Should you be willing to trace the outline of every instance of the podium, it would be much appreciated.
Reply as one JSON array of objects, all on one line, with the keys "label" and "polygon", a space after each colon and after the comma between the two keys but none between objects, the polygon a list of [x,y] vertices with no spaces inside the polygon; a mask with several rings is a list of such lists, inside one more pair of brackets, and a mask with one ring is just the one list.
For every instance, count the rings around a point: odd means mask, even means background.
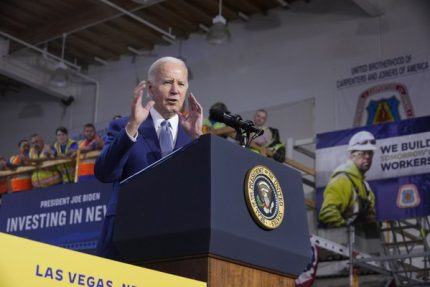
[{"label": "podium", "polygon": [[[294,280],[310,261],[311,249],[300,173],[284,165],[248,150],[219,137],[209,135],[205,135],[160,161],[121,184],[114,234],[114,242],[119,252],[118,260],[206,282],[211,286],[294,286]],[[271,171],[278,181],[283,197],[283,206],[272,207],[284,210],[283,218],[278,227],[273,229],[263,228],[254,214],[245,194],[250,169],[260,165]]]}]

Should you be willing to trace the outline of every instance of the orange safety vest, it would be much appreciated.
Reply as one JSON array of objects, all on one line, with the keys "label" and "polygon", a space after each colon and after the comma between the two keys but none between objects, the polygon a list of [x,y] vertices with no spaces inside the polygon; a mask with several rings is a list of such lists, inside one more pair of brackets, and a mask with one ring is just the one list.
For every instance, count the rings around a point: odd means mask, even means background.
[{"label": "orange safety vest", "polygon": [[[32,174],[32,183],[33,187],[41,188],[50,186],[61,183],[62,181],[60,173],[57,171],[55,167],[48,167],[50,168],[39,169],[35,170]],[[42,153],[37,153],[33,148],[30,149],[30,153],[29,155],[30,159],[46,159],[47,157],[45,153],[41,152]],[[45,149],[50,147],[45,145]]]},{"label": "orange safety vest", "polygon": [[[31,174],[32,173],[24,173],[13,176],[11,179],[11,188],[12,192],[23,191],[32,189]],[[22,166],[23,164],[18,154],[17,156],[12,156],[10,159],[10,163],[16,166]]]},{"label": "orange safety vest", "polygon": [[0,194],[3,194],[8,192],[8,187],[7,178],[2,178],[4,179],[0,179]]},{"label": "orange safety vest", "polygon": [[[82,154],[84,158],[80,160],[78,167],[78,177],[87,176],[94,176],[94,170],[96,158],[91,158],[89,159],[85,158],[85,154]],[[92,144],[97,140],[97,135],[93,140],[89,141],[87,140],[83,140],[79,142],[79,149],[86,147]]]}]

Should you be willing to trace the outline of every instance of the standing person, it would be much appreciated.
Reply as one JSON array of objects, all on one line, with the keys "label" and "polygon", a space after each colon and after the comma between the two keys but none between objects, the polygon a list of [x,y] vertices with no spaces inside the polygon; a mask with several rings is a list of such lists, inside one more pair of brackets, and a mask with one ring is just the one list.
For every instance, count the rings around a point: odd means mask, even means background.
[{"label": "standing person", "polygon": [[[148,82],[143,81],[135,88],[132,102],[130,115],[111,122],[106,143],[95,165],[95,175],[101,182],[114,182],[114,190],[108,208],[100,240],[97,249],[99,255],[112,258],[116,256],[116,249],[112,242],[114,224],[120,181],[130,176],[179,148],[185,145],[201,135],[202,129],[202,108],[192,93],[188,98],[188,109],[186,117],[180,114],[188,88],[188,69],[182,60],[171,57],[164,57],[155,61],[148,70]],[[142,99],[145,88],[151,98],[146,105],[142,105]]]},{"label": "standing person", "polygon": [[[33,171],[31,179],[32,181],[32,186],[38,188],[42,188],[47,187],[58,184],[62,182],[61,176],[56,167],[49,167],[41,169],[39,168]],[[54,158],[53,153],[50,146],[44,143],[43,138],[38,134],[33,134],[30,139],[31,148],[30,149],[29,156],[32,163],[40,164],[44,161]]]},{"label": "standing person", "polygon": [[[11,156],[9,161],[12,167],[15,168],[22,166],[27,166],[31,164],[29,155],[30,151],[30,142],[26,139],[21,139],[18,144],[19,152],[17,155]],[[31,172],[29,173],[23,173],[15,175],[11,178],[11,188],[12,192],[23,191],[32,189],[31,176]]]},{"label": "standing person", "polygon": [[92,178],[94,177],[95,158],[86,158],[85,153],[92,151],[99,150],[103,149],[104,143],[101,137],[96,133],[95,126],[89,123],[84,126],[83,134],[85,138],[79,142],[79,149],[83,154],[83,158],[79,159],[78,172],[78,180],[80,181]]},{"label": "standing person", "polygon": [[365,131],[360,131],[352,136],[348,144],[349,160],[335,169],[324,191],[322,206],[319,213],[319,220],[323,223],[330,227],[337,227],[349,225],[353,223],[358,223],[371,221],[375,219],[375,197],[369,185],[365,180],[365,173],[371,168],[374,151],[377,150],[375,137],[369,132]]},{"label": "standing person", "polygon": [[[63,127],[58,127],[55,132],[56,136],[56,140],[53,145],[52,150],[53,148],[53,153],[56,158],[64,159],[66,158],[71,159],[76,157],[76,153],[78,148],[77,142],[69,138],[67,128]],[[75,175],[75,166],[74,162],[69,162],[58,165],[58,169],[62,175],[62,179],[63,183],[73,183]]]}]

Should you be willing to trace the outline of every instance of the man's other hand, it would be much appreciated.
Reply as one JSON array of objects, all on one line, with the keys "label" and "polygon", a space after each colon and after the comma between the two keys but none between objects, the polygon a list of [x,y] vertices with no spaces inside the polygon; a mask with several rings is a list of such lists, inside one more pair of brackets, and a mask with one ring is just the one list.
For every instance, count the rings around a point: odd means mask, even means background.
[{"label": "man's other hand", "polygon": [[180,121],[182,126],[187,133],[194,139],[198,138],[202,134],[203,118],[203,110],[201,106],[197,101],[193,94],[191,92],[188,98],[188,110],[185,116],[180,114]]}]

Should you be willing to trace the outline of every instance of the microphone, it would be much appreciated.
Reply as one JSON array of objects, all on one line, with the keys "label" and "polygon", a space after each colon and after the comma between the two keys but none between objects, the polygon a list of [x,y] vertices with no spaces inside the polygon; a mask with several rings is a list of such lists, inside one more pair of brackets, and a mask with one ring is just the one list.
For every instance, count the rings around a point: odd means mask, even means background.
[{"label": "microphone", "polygon": [[216,121],[223,123],[237,130],[237,129],[241,129],[249,133],[255,133],[257,137],[261,135],[265,132],[264,131],[255,127],[253,122],[249,120],[243,120],[241,116],[236,114],[231,114],[230,112],[226,112],[219,110],[215,109],[211,111],[211,118]]}]

